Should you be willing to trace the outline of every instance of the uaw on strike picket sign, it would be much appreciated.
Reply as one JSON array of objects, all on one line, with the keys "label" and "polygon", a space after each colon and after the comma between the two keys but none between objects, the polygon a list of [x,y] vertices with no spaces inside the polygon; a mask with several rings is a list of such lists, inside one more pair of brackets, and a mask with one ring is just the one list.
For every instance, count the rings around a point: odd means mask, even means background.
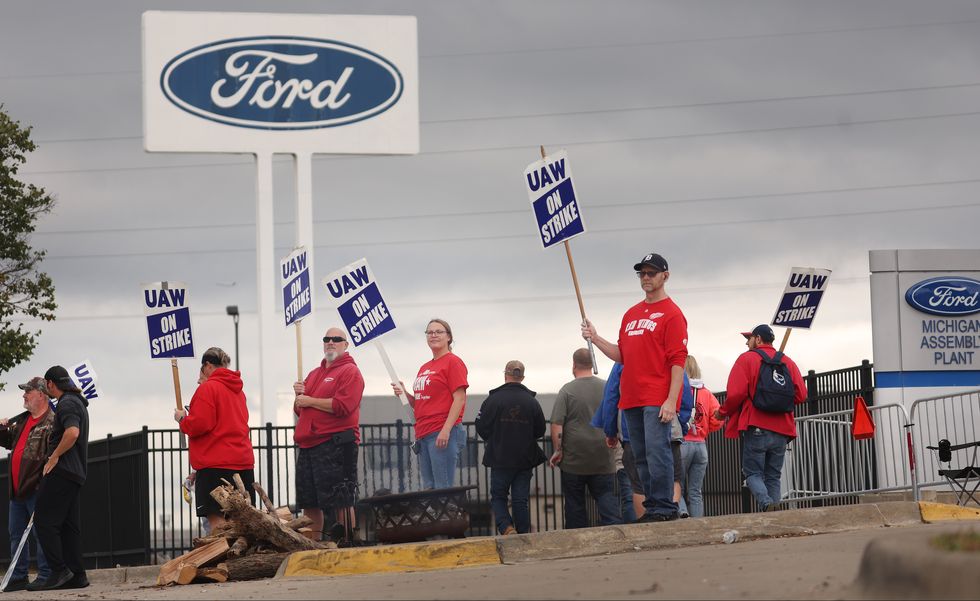
[{"label": "uaw on strike picket sign", "polygon": [[546,248],[569,239],[585,232],[585,228],[578,206],[566,152],[562,150],[556,154],[548,156],[529,165],[524,172],[526,188],[534,211],[542,244]]},{"label": "uaw on strike picket sign", "polygon": [[149,342],[150,358],[161,359],[194,358],[194,350],[189,307],[187,299],[187,287],[181,282],[158,282],[143,286],[143,298]]},{"label": "uaw on strike picket sign", "polygon": [[[395,329],[395,323],[381,294],[376,281],[366,259],[360,259],[328,275],[322,280],[328,295],[333,301],[354,345],[359,346],[373,339],[393,384],[400,382],[388,355],[378,337]],[[404,407],[408,407],[407,397],[403,393],[399,397]]]},{"label": "uaw on strike picket sign", "polygon": [[312,310],[312,294],[310,282],[308,255],[306,248],[299,248],[281,261],[281,275],[285,324],[287,326],[299,321],[310,314]]},{"label": "uaw on strike picket sign", "polygon": [[793,267],[786,287],[772,322],[774,326],[809,329],[815,316],[816,311],[828,284],[831,270],[824,269]]}]

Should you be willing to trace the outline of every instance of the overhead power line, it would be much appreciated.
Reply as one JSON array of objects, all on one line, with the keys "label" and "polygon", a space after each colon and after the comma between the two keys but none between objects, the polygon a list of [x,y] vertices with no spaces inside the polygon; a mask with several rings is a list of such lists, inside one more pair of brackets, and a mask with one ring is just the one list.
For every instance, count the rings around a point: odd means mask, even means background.
[{"label": "overhead power line", "polygon": [[[843,212],[796,216],[772,217],[756,219],[728,220],[711,222],[705,221],[677,224],[664,224],[608,228],[593,228],[589,230],[590,235],[596,235],[637,231],[646,231],[666,229],[674,230],[692,228],[702,230],[709,227],[737,226],[764,223],[798,221],[844,217],[858,217],[911,212],[951,210],[980,207],[980,201],[970,203],[909,208],[894,208],[871,211]],[[531,239],[533,234],[521,234],[474,236],[464,236],[441,238],[371,241],[365,242],[316,244],[315,248],[379,247],[396,245],[401,246],[417,244],[446,243]],[[79,254],[65,255],[47,255],[44,260],[104,259],[111,258],[133,258],[155,256],[178,256],[203,254],[223,254],[256,253],[255,247],[245,248],[153,251],[126,253]],[[283,251],[288,249],[283,247],[276,250]]]},{"label": "overhead power line", "polygon": [[[862,33],[921,28],[959,26],[980,23],[980,19],[963,19],[951,21],[939,21],[904,24],[878,25],[779,32],[714,36],[608,44],[581,45],[482,51],[423,54],[419,55],[419,60],[478,57],[482,56],[517,55],[579,51],[623,49],[677,45],[697,44],[758,39],[771,39],[791,37],[830,35],[844,33]],[[141,76],[143,71],[134,69],[82,72],[70,72],[39,74],[12,74],[0,75],[0,80],[21,79],[53,79],[75,77],[128,76]]]},{"label": "overhead power line", "polygon": [[[606,108],[503,115],[492,115],[442,119],[424,119],[419,122],[423,125],[525,119],[538,119],[550,117],[582,116],[587,115],[670,110],[781,102],[849,97],[942,90],[962,89],[980,86],[980,82],[964,83],[857,91],[785,96],[780,96],[714,101]],[[114,136],[35,140],[39,144],[49,144],[112,141],[142,140],[142,135]]]},{"label": "overhead power line", "polygon": [[[826,128],[849,127],[865,125],[967,117],[980,115],[980,111],[963,112],[850,121],[843,123],[838,121],[805,125],[767,127],[735,130],[621,138],[582,141],[548,142],[548,146],[576,147],[630,143],[731,136]],[[153,166],[144,166],[51,170],[21,171],[22,175],[53,175],[168,170],[251,165],[252,161],[235,162],[205,163]],[[519,150],[530,148],[528,144],[438,150],[420,152],[418,156],[426,156]],[[351,157],[316,157],[314,161],[330,160],[335,161],[349,159]],[[349,155],[353,157],[362,158],[357,155]]]},{"label": "overhead power line", "polygon": [[[685,205],[699,203],[800,197],[846,193],[909,189],[955,185],[979,184],[980,178],[971,179],[947,180],[866,186],[804,190],[781,192],[652,200],[590,204],[589,211],[681,204]],[[470,211],[443,211],[431,213],[399,214],[387,214],[383,217],[373,216],[323,219],[315,220],[313,225],[334,225],[347,223],[409,220],[414,219],[425,219],[514,215],[524,215],[528,213],[528,208]],[[174,226],[117,227],[111,228],[36,231],[34,235],[83,235],[184,230],[211,230],[255,227],[254,221],[234,223],[193,224]],[[291,226],[296,223],[290,220],[274,223],[275,226]]]}]

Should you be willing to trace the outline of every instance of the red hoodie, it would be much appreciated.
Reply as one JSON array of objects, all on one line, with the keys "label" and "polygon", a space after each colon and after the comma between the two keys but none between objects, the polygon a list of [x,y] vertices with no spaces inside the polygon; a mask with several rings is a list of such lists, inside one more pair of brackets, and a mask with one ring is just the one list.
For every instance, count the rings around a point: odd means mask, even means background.
[{"label": "red hoodie", "polygon": [[[762,359],[756,352],[749,350],[740,355],[734,364],[727,383],[727,397],[719,412],[722,416],[730,417],[725,429],[725,435],[729,438],[738,438],[739,434],[752,426],[778,433],[794,439],[797,435],[794,413],[773,413],[761,411],[755,408],[751,401],[756,389]],[[784,355],[781,361],[788,366],[796,393],[795,403],[799,404],[807,400],[807,389],[799,369],[791,359]],[[756,347],[770,357],[776,355],[776,349],[770,344],[764,343]]]},{"label": "red hoodie", "polygon": [[332,399],[333,414],[313,407],[298,408],[293,411],[298,417],[294,433],[294,439],[299,448],[311,448],[329,440],[336,433],[354,429],[356,442],[360,444],[359,419],[359,411],[365,385],[362,375],[353,358],[349,353],[344,353],[329,365],[325,358],[319,367],[311,371],[304,382],[306,395],[318,399]]},{"label": "red hoodie", "polygon": [[179,429],[189,436],[189,454],[191,466],[196,470],[204,468],[215,468],[235,470],[248,470],[254,468],[254,457],[249,435],[248,412],[240,373],[219,367],[210,376],[194,393],[186,417],[180,421]]}]

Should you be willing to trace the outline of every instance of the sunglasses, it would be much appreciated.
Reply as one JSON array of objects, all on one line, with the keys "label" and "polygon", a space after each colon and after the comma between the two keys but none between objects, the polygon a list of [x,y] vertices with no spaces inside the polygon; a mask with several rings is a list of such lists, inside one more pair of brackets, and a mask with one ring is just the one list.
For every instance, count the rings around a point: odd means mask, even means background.
[{"label": "sunglasses", "polygon": [[636,273],[637,277],[642,279],[643,277],[654,278],[659,274],[663,272],[659,271],[652,271],[644,270],[642,271],[637,271]]},{"label": "sunglasses", "polygon": [[323,336],[323,343],[331,342],[335,343],[346,342],[346,338],[339,336]]}]

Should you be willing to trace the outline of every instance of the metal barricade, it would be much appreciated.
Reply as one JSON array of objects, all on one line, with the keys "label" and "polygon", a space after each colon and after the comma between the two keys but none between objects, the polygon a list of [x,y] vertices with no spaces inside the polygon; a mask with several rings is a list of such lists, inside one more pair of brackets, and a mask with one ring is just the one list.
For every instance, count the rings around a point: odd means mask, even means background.
[{"label": "metal barricade", "polygon": [[[980,389],[960,393],[920,399],[913,402],[910,411],[915,452],[914,488],[915,498],[919,499],[923,488],[947,487],[947,481],[938,474],[940,467],[937,455],[926,447],[937,446],[940,440],[947,439],[954,445],[980,441]],[[970,460],[969,450],[965,449],[953,452],[952,465],[966,465]]]},{"label": "metal barricade", "polygon": [[908,414],[900,403],[868,407],[876,424],[876,434],[874,438],[856,441],[851,434],[853,413],[850,409],[800,417],[796,419],[798,437],[788,448],[782,475],[785,492],[782,500],[797,503],[816,500],[834,499],[862,494],[910,490],[914,487],[909,467],[908,439],[904,434],[909,423]]}]

